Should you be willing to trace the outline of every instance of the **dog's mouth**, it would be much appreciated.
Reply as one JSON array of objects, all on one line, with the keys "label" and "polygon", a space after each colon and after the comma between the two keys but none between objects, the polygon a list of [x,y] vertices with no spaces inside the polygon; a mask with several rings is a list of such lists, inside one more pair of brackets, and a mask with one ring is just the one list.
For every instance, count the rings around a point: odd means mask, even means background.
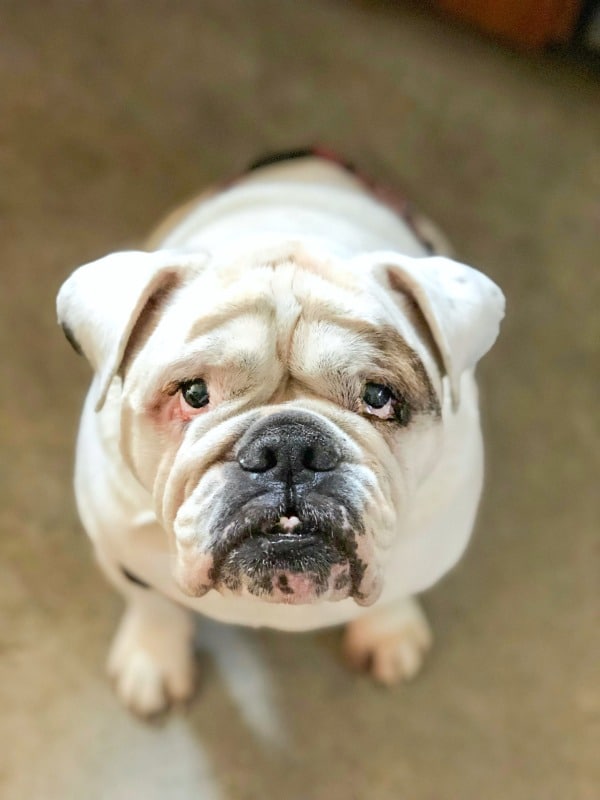
[{"label": "dog's mouth", "polygon": [[250,595],[268,602],[298,604],[340,600],[352,596],[362,600],[361,584],[366,567],[357,553],[355,538],[356,533],[349,528],[347,513],[335,522],[331,514],[325,515],[303,513],[294,509],[286,514],[267,513],[260,519],[243,518],[243,522],[227,532],[223,546],[215,548],[213,565],[210,576],[213,587],[223,594]]},{"label": "dog's mouth", "polygon": [[300,605],[353,598],[359,605],[369,605],[377,599],[382,587],[382,572],[375,559],[372,536],[365,531],[360,512],[333,496],[314,493],[290,505],[280,497],[262,493],[239,505],[230,504],[230,512],[219,516],[220,521],[209,535],[207,545],[201,548],[180,546],[174,576],[181,590],[191,597],[201,597],[213,588],[221,594],[255,598],[265,602]]}]

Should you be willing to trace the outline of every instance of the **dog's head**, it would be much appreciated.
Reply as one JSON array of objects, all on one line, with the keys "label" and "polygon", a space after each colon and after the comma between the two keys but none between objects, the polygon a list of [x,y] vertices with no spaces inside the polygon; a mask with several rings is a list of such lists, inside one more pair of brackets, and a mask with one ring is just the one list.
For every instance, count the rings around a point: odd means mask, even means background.
[{"label": "dog's head", "polygon": [[129,467],[153,496],[156,514],[171,538],[177,581],[184,592],[197,597],[214,588],[221,592],[257,596],[268,602],[304,603],[353,597],[360,604],[372,603],[381,592],[386,551],[406,530],[415,493],[435,466],[446,418],[459,406],[461,377],[493,345],[504,310],[501,291],[481,273],[442,257],[415,259],[381,251],[346,260],[294,242],[212,255],[162,251],[117,253],[80,268],[64,284],[58,298],[59,321],[96,370],[94,391],[100,409],[109,391],[120,406],[121,453]]}]

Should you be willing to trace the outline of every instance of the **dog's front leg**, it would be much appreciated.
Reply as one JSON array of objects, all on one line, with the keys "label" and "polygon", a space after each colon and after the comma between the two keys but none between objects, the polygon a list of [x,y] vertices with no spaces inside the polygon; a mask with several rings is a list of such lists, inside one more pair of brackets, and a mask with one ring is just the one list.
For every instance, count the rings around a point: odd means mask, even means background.
[{"label": "dog's front leg", "polygon": [[108,661],[108,671],[115,684],[117,693],[122,702],[132,711],[143,716],[150,716],[164,710],[173,702],[187,701],[194,693],[194,654],[193,643],[195,627],[192,613],[169,600],[151,588],[135,582],[98,553],[98,559],[109,580],[125,598],[127,605],[110,650]]},{"label": "dog's front leg", "polygon": [[425,653],[432,645],[432,634],[426,618],[416,599],[408,597],[372,610],[347,625],[344,637],[344,652],[351,665],[356,668],[368,671],[375,680],[386,685],[392,685],[403,680],[409,680],[417,674],[421,667]]}]

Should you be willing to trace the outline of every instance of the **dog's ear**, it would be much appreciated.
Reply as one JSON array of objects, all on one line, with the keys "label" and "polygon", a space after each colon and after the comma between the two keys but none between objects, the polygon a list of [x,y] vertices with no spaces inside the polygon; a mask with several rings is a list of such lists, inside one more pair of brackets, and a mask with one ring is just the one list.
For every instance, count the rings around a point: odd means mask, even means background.
[{"label": "dog's ear", "polygon": [[57,298],[58,320],[72,346],[87,358],[97,375],[96,411],[102,407],[111,383],[120,368],[131,333],[147,304],[158,292],[178,284],[205,262],[206,258],[203,254],[193,257],[167,251],[146,252],[126,251],[112,254],[78,268],[62,285]]},{"label": "dog's ear", "polygon": [[473,367],[492,346],[498,336],[500,323],[504,316],[505,303],[503,294],[496,284],[480,272],[465,265],[444,257],[414,258],[391,252],[381,252],[369,255],[369,260],[375,271],[375,277],[390,290],[403,292],[413,299],[427,323],[440,356],[443,367],[449,379],[453,409],[457,408],[460,398],[460,379],[463,372]]}]

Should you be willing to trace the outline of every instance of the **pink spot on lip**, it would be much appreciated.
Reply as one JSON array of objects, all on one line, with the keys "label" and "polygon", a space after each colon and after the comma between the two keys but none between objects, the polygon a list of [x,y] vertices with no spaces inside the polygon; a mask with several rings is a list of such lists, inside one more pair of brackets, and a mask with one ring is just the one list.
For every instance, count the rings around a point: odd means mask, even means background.
[{"label": "pink spot on lip", "polygon": [[300,603],[314,602],[316,598],[314,581],[311,576],[297,573],[293,573],[285,571],[273,577],[273,592],[272,597],[276,602],[293,603],[293,604]]}]

